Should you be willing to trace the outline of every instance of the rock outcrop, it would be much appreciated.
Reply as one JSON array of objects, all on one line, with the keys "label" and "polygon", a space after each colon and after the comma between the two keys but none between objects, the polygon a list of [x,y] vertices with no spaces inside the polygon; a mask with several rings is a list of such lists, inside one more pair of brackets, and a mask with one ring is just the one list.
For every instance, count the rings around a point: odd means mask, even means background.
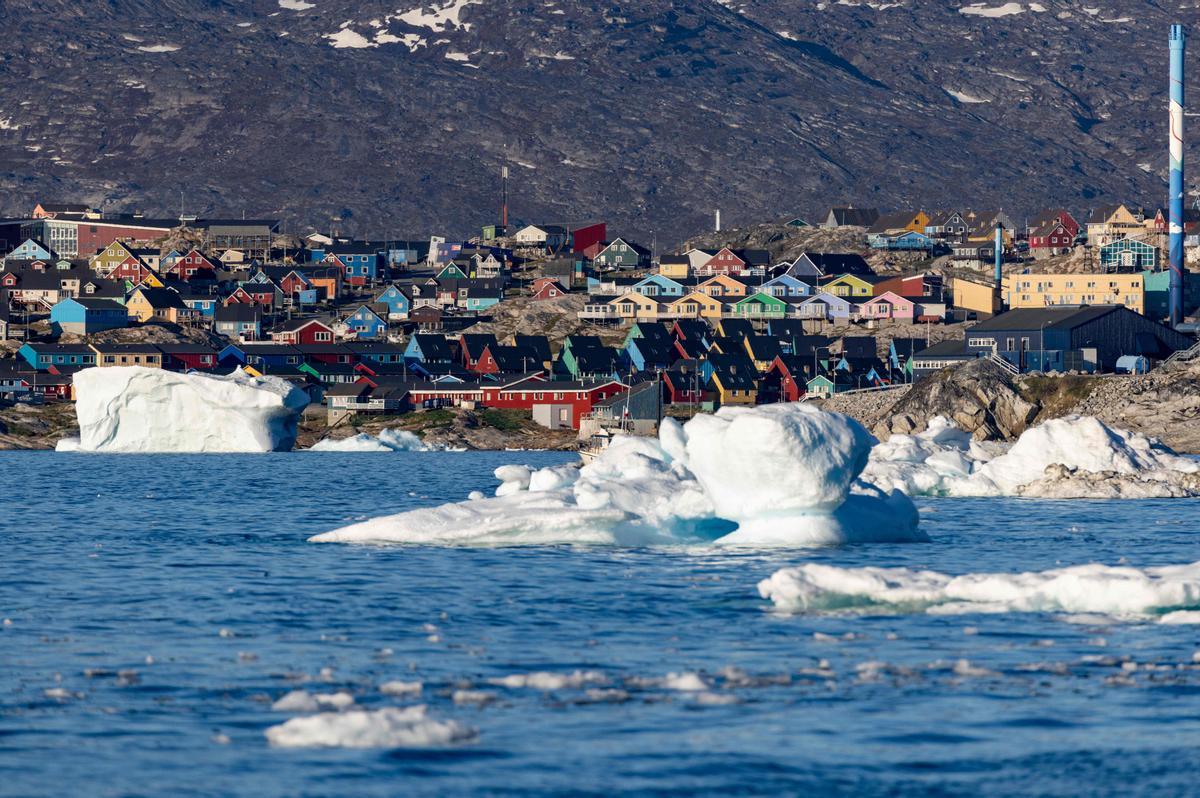
[{"label": "rock outcrop", "polygon": [[908,434],[924,431],[932,418],[942,415],[978,440],[1012,439],[1020,435],[1038,415],[1039,407],[1023,398],[1008,372],[991,361],[981,360],[937,373],[916,384],[874,427],[873,431],[879,438],[894,434]]}]

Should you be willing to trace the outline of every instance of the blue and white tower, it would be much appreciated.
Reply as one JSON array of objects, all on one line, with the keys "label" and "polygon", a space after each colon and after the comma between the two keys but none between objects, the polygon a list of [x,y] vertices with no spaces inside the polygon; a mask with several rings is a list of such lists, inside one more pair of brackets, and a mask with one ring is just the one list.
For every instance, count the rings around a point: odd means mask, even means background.
[{"label": "blue and white tower", "polygon": [[1169,322],[1174,327],[1183,320],[1184,159],[1184,61],[1186,37],[1182,25],[1172,25],[1170,29],[1170,40],[1169,173]]}]

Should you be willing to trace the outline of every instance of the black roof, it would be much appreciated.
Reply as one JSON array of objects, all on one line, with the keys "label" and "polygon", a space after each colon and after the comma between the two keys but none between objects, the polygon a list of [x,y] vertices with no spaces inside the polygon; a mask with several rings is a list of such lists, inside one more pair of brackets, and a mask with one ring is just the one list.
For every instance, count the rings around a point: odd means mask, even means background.
[{"label": "black roof", "polygon": [[228,306],[218,304],[214,311],[214,319],[219,322],[224,321],[246,322],[251,321],[260,321],[262,316],[259,306],[244,304],[235,304]]},{"label": "black roof", "polygon": [[1070,330],[1125,307],[1118,305],[1084,306],[1063,306],[1036,308],[1020,308],[1001,313],[972,327],[969,331],[998,331],[1039,329]]},{"label": "black roof", "polygon": [[868,357],[875,358],[877,349],[876,340],[873,336],[845,336],[841,342],[842,346],[841,351],[842,355],[848,358],[861,358]]},{"label": "black roof", "polygon": [[75,302],[88,309],[96,309],[119,310],[125,313],[126,307],[112,299],[92,297],[72,297],[68,299]]},{"label": "black roof", "polygon": [[945,358],[961,358],[975,356],[966,350],[965,341],[961,339],[950,339],[935,344],[916,353],[914,357],[918,359]]},{"label": "black roof", "polygon": [[474,360],[479,358],[482,355],[484,348],[490,346],[495,347],[498,342],[494,333],[462,333],[460,340],[460,344],[465,351],[468,357]]},{"label": "black roof", "polygon": [[728,390],[752,390],[756,388],[757,370],[753,362],[745,354],[719,354],[715,353],[709,355],[709,361],[713,369],[714,376],[718,376],[724,388]]},{"label": "black roof", "polygon": [[514,335],[513,342],[515,346],[533,351],[543,362],[551,359],[551,354],[549,341],[546,336]]},{"label": "black roof", "polygon": [[866,261],[862,256],[856,253],[826,253],[804,252],[802,257],[807,257],[824,275],[841,274],[869,275],[873,273]]},{"label": "black roof", "polygon": [[451,361],[455,360],[454,352],[450,343],[443,335],[431,334],[418,334],[414,337],[426,362],[432,360]]}]

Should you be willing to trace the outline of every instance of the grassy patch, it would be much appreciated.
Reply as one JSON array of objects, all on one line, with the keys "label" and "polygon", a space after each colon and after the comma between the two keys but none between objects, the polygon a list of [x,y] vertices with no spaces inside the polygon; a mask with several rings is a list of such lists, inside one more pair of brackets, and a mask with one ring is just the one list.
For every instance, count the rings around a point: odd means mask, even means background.
[{"label": "grassy patch", "polygon": [[523,411],[503,409],[486,409],[478,413],[479,420],[485,425],[505,432],[519,431],[525,427],[529,419]]},{"label": "grassy patch", "polygon": [[455,420],[455,415],[453,411],[445,409],[432,410],[415,412],[398,418],[401,422],[403,427],[411,431],[420,431],[431,429],[449,427],[453,425]]},{"label": "grassy patch", "polygon": [[1039,420],[1057,417],[1069,413],[1092,393],[1099,383],[1099,378],[1079,375],[1067,375],[1058,377],[1042,376],[1027,377],[1019,382],[1020,393],[1025,400],[1041,406]]}]

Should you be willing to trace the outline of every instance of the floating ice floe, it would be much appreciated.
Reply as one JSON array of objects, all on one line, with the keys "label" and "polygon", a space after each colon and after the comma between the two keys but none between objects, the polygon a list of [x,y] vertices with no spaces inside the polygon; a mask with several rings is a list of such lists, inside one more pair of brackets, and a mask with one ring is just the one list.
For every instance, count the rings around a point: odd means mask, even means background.
[{"label": "floating ice floe", "polygon": [[475,499],[369,520],[311,538],[312,542],[417,543],[452,545],[502,545],[576,543],[634,545],[706,542],[739,545],[817,545],[849,542],[925,540],[914,505],[902,492],[887,493],[855,481],[866,464],[874,439],[854,420],[804,404],[782,404],[748,408],[722,408],[717,414],[697,416],[682,427],[672,419],[664,419],[658,439],[619,435],[595,461],[583,467],[559,466],[536,470],[508,465],[495,471],[502,483],[493,498]]},{"label": "floating ice floe", "polygon": [[239,370],[225,376],[191,373],[178,373],[141,367],[106,367],[85,369],[75,373],[76,411],[80,427],[79,451],[103,452],[261,452],[290,450],[295,441],[300,413],[309,402],[305,392],[276,377],[253,377]]},{"label": "floating ice floe", "polygon": [[975,496],[1020,496],[1046,498],[1162,498],[1200,496],[1200,464],[1167,449],[1144,435],[1113,428],[1092,417],[1070,416],[1051,420],[1027,430],[1007,449],[1001,444],[980,444],[943,417],[932,418],[927,431],[914,435],[894,435],[873,449],[862,479],[884,489],[899,490],[910,495]]},{"label": "floating ice floe", "polygon": [[315,712],[324,709],[342,710],[354,705],[355,701],[352,695],[346,692],[340,692],[324,694],[315,694],[302,690],[295,690],[286,694],[272,704],[272,710],[279,712]]},{"label": "floating ice floe", "polygon": [[453,721],[439,721],[428,717],[425,705],[404,708],[388,708],[372,711],[327,712],[308,716],[293,718],[282,724],[268,728],[265,733],[270,745],[280,747],[404,748],[440,747],[470,741],[477,736],[476,730]]},{"label": "floating ice floe", "polygon": [[772,601],[778,610],[791,613],[830,612],[867,609],[938,614],[1033,612],[1094,613],[1110,616],[1161,620],[1167,623],[1190,622],[1200,608],[1200,562],[1190,564],[1142,568],[1109,566],[1094,563],[1038,572],[1010,573],[973,573],[957,576],[931,571],[874,567],[846,568],[813,563],[780,570],[758,584],[759,595]]},{"label": "floating ice floe", "polygon": [[338,440],[328,438],[320,441],[311,447],[308,451],[361,452],[367,453],[409,451],[430,451],[432,447],[426,446],[416,434],[407,431],[386,429],[381,431],[377,437],[364,433]]}]

